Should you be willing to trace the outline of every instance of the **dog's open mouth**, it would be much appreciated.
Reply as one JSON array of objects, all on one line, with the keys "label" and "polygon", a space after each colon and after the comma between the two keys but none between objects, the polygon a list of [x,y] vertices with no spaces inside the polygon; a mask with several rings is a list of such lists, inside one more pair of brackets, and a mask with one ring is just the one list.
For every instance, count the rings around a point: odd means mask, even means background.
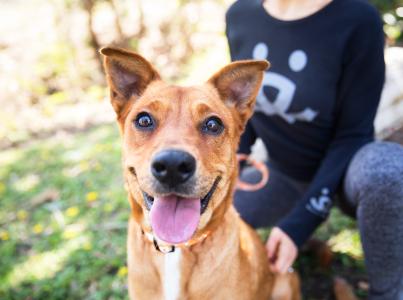
[{"label": "dog's open mouth", "polygon": [[201,214],[205,211],[212,196],[217,187],[221,177],[217,177],[209,191],[203,198],[187,198],[178,196],[174,194],[161,197],[153,197],[143,192],[146,207],[150,210],[150,219],[154,234],[163,241],[172,244],[177,244],[186,242],[193,236],[198,226]]}]

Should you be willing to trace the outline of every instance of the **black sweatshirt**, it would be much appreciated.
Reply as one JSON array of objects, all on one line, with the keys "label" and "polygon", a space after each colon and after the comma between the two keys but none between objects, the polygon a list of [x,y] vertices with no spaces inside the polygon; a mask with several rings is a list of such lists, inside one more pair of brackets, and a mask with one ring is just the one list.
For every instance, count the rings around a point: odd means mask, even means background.
[{"label": "black sweatshirt", "polygon": [[339,188],[350,160],[359,148],[373,140],[374,132],[373,123],[384,81],[384,39],[381,20],[376,9],[365,1],[357,0],[334,0],[317,12],[307,17],[292,21],[284,21],[276,19],[268,14],[262,6],[261,0],[238,0],[229,9],[226,16],[226,30],[232,60],[251,59],[268,59],[271,63],[271,67],[265,74],[262,88],[258,96],[254,115],[247,125],[246,130],[241,139],[239,152],[249,154],[251,146],[259,136],[268,150],[271,166],[298,180],[311,183],[309,188],[292,211],[277,225],[290,236],[297,246],[301,246],[328,215],[335,194]]}]

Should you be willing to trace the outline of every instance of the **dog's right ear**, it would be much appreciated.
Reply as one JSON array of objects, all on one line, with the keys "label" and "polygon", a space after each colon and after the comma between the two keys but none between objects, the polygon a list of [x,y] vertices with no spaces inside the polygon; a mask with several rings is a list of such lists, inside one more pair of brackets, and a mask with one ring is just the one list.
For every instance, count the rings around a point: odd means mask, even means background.
[{"label": "dog's right ear", "polygon": [[136,53],[121,49],[112,47],[105,47],[100,50],[100,52],[104,57],[104,68],[106,73],[106,77],[109,85],[111,101],[113,107],[118,116],[119,116],[125,105],[132,99],[136,99],[140,97],[146,88],[152,81],[160,79],[160,77],[158,73],[146,59]]},{"label": "dog's right ear", "polygon": [[236,61],[226,66],[213,75],[207,82],[211,84],[216,88],[221,98],[228,107],[235,108],[240,119],[241,130],[243,130],[243,125],[246,124],[247,119],[252,115],[256,97],[258,93],[264,75],[264,71],[270,66],[269,62],[262,60],[246,60],[242,61]]}]

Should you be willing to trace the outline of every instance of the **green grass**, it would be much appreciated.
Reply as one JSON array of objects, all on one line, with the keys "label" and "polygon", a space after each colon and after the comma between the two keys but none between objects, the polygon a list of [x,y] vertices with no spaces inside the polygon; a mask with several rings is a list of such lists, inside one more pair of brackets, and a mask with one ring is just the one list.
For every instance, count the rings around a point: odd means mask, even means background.
[{"label": "green grass", "polygon": [[[38,141],[32,141],[24,146],[0,152],[0,299],[127,299],[126,272],[126,224],[129,214],[129,207],[123,185],[120,156],[120,139],[115,125],[104,125],[88,131],[72,135],[66,133]],[[344,275],[353,281],[364,276],[361,249],[355,223],[342,215],[335,209],[329,221],[321,227],[317,234],[322,240],[328,240],[334,250],[338,253],[330,270],[321,270],[309,254],[302,254],[297,264],[303,276],[306,299],[323,299],[323,294],[318,298],[310,291],[317,288],[318,282],[328,282],[334,274]],[[50,189],[55,196],[51,202],[37,197]],[[325,284],[322,289],[331,292],[329,285]],[[316,280],[306,281],[305,276]],[[366,293],[358,290],[358,294]]]},{"label": "green grass", "polygon": [[[62,135],[53,137],[43,141],[33,142],[24,148],[8,150],[0,154],[0,196],[1,200],[0,215],[0,299],[127,299],[126,274],[126,223],[130,212],[123,187],[120,159],[120,142],[116,126],[107,125],[74,136]],[[59,195],[54,201],[44,203],[29,209],[35,196],[50,188],[58,191]]]}]

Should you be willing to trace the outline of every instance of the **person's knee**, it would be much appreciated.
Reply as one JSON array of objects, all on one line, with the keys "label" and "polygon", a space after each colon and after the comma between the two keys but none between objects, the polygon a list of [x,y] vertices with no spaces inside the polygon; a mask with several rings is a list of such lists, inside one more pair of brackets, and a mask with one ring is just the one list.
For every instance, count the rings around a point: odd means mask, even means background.
[{"label": "person's knee", "polygon": [[395,143],[381,142],[375,142],[365,146],[356,153],[349,167],[346,178],[349,182],[346,182],[346,186],[349,186],[355,196],[364,196],[371,195],[370,199],[375,197],[373,196],[379,195],[379,202],[383,199],[390,201],[390,197],[397,197],[396,201],[403,201],[403,147]]}]

